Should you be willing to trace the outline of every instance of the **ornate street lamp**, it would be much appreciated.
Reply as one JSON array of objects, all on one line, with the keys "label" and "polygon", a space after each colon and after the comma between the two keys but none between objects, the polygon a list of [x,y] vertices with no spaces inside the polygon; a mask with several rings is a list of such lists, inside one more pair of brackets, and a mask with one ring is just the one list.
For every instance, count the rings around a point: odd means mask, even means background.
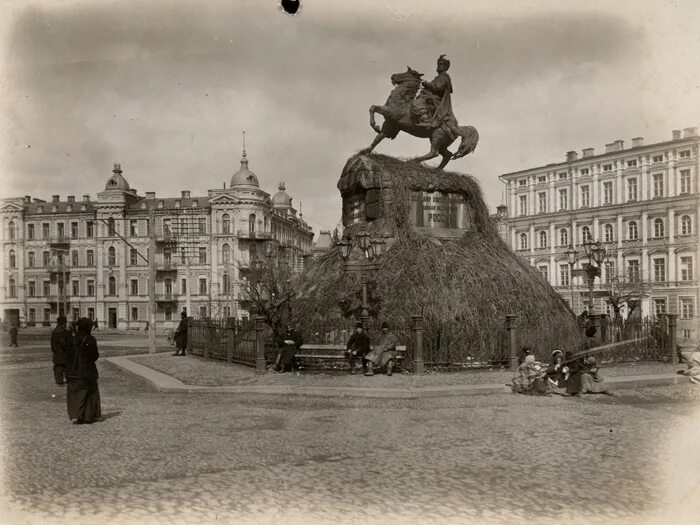
[{"label": "ornate street lamp", "polygon": [[586,270],[588,279],[589,293],[589,297],[588,301],[589,305],[589,315],[594,311],[593,294],[593,289],[595,277],[601,276],[601,269],[606,256],[606,247],[599,241],[595,242],[587,241],[583,243],[586,256],[589,260]]},{"label": "ornate street lamp", "polygon": [[575,314],[574,297],[574,283],[573,270],[578,258],[578,252],[571,243],[566,252],[567,261],[570,267],[570,275],[571,297],[571,307]]}]

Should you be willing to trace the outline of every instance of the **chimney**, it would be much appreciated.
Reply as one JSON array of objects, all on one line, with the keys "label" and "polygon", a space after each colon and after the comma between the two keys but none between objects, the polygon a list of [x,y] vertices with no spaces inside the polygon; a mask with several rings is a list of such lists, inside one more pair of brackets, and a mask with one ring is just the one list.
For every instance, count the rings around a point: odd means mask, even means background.
[{"label": "chimney", "polygon": [[52,202],[54,203],[58,203],[60,200],[60,196],[58,195],[52,195]]},{"label": "chimney", "polygon": [[566,153],[566,161],[568,162],[572,162],[577,160],[578,159],[578,155],[576,151],[570,151]]},{"label": "chimney", "polygon": [[75,196],[71,195],[70,195],[68,196],[67,197],[67,201],[70,203],[75,203]]},{"label": "chimney", "polygon": [[594,156],[594,148],[586,148],[582,150],[583,158],[591,157]]},{"label": "chimney", "polygon": [[117,174],[121,174],[122,172],[120,163],[115,163],[114,166],[113,173]]},{"label": "chimney", "polygon": [[24,198],[24,203],[31,203],[31,196],[27,195]]},{"label": "chimney", "polygon": [[672,133],[672,140],[680,140],[681,138],[681,130],[673,130]]},{"label": "chimney", "polygon": [[605,145],[606,151],[605,149],[605,153],[609,153],[614,152],[615,143],[609,143]]},{"label": "chimney", "polygon": [[83,202],[90,202],[90,198],[89,194],[84,194],[83,197]]},{"label": "chimney", "polygon": [[156,193],[154,192],[146,192],[146,199],[149,200],[154,200],[156,197]]},{"label": "chimney", "polygon": [[622,151],[624,148],[624,141],[622,140],[616,140],[614,143],[614,151]]},{"label": "chimney", "polygon": [[637,138],[632,138],[632,146],[633,148],[640,147],[644,145],[644,141],[643,137],[635,137]]},{"label": "chimney", "polygon": [[190,191],[188,190],[182,190],[181,194],[181,198],[184,199],[189,199],[190,197]]},{"label": "chimney", "polygon": [[687,127],[689,128],[684,128],[684,138],[694,137],[697,136],[697,127]]},{"label": "chimney", "polygon": [[507,206],[503,204],[497,206],[497,213],[498,217],[502,219],[507,217]]}]

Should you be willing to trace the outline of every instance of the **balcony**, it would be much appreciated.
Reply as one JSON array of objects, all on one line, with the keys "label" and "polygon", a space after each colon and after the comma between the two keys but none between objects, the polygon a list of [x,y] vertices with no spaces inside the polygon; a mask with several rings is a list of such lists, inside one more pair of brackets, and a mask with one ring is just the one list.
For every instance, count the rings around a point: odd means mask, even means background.
[{"label": "balcony", "polygon": [[66,273],[70,272],[70,267],[68,264],[64,263],[59,263],[61,264],[53,264],[47,265],[45,266],[45,270],[50,273]]},{"label": "balcony", "polygon": [[271,238],[271,234],[267,232],[252,231],[246,230],[237,230],[237,236],[239,239],[260,240],[266,240]]},{"label": "balcony", "polygon": [[70,244],[71,238],[66,235],[59,235],[48,238],[48,242],[49,246],[55,248],[68,247]]},{"label": "balcony", "polygon": [[173,247],[177,245],[177,238],[173,234],[168,232],[169,233],[164,233],[156,236],[156,244],[159,245],[169,246]]},{"label": "balcony", "polygon": [[169,293],[162,293],[156,295],[156,302],[159,303],[173,303],[177,302],[177,297],[175,294]]},{"label": "balcony", "polygon": [[177,272],[177,266],[175,263],[171,262],[164,262],[160,263],[156,263],[156,273],[166,273]]}]

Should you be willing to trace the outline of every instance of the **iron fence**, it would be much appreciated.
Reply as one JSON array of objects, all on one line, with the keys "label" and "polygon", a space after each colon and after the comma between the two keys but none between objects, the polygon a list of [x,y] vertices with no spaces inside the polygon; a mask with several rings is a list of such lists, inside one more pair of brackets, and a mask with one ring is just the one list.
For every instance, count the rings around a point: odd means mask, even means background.
[{"label": "iron fence", "polygon": [[612,320],[606,319],[601,328],[601,345],[609,345],[617,343],[614,347],[599,354],[601,362],[606,363],[643,361],[667,361],[671,359],[670,336],[667,319],[662,316],[621,320]]},{"label": "iron fence", "polygon": [[[223,360],[229,363],[235,363],[251,367],[256,367],[256,334],[254,322],[243,322],[232,319],[199,319],[188,321],[188,348],[192,354],[211,359]],[[271,341],[271,330],[265,330],[265,352],[268,362],[272,361],[274,350]]]}]

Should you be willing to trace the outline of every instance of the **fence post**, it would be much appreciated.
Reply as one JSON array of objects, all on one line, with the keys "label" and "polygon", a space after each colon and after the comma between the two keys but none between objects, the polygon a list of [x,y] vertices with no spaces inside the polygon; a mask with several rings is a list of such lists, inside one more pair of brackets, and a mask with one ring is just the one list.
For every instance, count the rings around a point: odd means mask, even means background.
[{"label": "fence post", "polygon": [[419,314],[420,315],[413,315],[412,318],[413,324],[415,356],[414,361],[414,373],[419,374],[424,373],[424,365],[422,348],[423,336],[423,316]]},{"label": "fence post", "polygon": [[509,359],[510,363],[510,370],[515,371],[518,365],[517,361],[518,361],[516,342],[515,324],[518,316],[516,315],[510,314],[506,316],[506,329],[508,333],[508,340],[510,355]]},{"label": "fence post", "polygon": [[256,345],[256,373],[264,373],[266,370],[266,364],[264,352],[264,337],[263,333],[264,329],[264,318],[258,315],[255,319]]},{"label": "fence post", "polygon": [[668,321],[668,341],[670,349],[671,359],[671,364],[678,364],[677,341],[677,322],[678,314],[666,314]]}]

